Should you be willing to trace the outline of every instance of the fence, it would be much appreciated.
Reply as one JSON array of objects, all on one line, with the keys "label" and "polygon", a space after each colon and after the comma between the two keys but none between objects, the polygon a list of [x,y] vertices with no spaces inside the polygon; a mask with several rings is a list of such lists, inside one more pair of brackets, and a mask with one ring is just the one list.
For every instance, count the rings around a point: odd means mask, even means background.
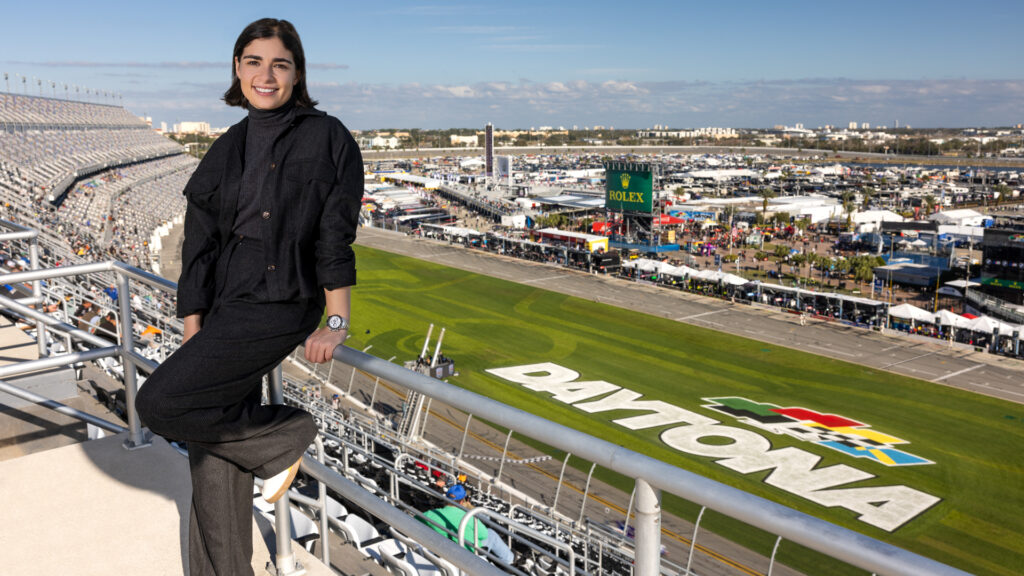
[{"label": "fence", "polygon": [[[391,382],[490,422],[514,430],[526,430],[529,437],[635,480],[633,504],[635,539],[635,575],[650,576],[660,573],[661,491],[667,491],[701,506],[721,513],[778,536],[775,549],[785,539],[874,573],[898,575],[961,575],[965,572],[841,527],[542,418],[350,348],[339,345],[333,359],[378,378]],[[134,408],[138,372],[151,373],[157,364],[135,351],[130,280],[169,292],[177,288],[171,282],[115,261],[19,272],[4,276],[8,284],[113,272],[117,279],[121,316],[119,345],[70,325],[8,297],[0,295],[0,308],[37,323],[39,339],[45,343],[47,331],[56,331],[93,348],[29,361],[0,370],[0,377],[56,366],[117,356],[123,361],[128,427],[127,449],[142,449],[148,443]],[[468,573],[489,575],[503,572],[312,458],[304,457],[302,471]],[[288,497],[275,504],[278,541],[277,570],[283,576],[298,571],[291,550]],[[0,381],[0,390],[75,417],[117,433],[124,428]],[[283,401],[280,367],[272,376],[271,401]]]}]

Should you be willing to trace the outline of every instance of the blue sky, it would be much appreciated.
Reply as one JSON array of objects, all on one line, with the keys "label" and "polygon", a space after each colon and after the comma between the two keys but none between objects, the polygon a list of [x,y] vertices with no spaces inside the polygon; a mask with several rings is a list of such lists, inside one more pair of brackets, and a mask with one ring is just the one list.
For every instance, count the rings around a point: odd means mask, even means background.
[{"label": "blue sky", "polygon": [[0,72],[8,72],[10,91],[40,93],[34,78],[43,79],[43,95],[63,95],[63,84],[119,93],[129,111],[169,123],[204,120],[218,127],[233,123],[243,114],[218,100],[229,82],[231,47],[242,28],[256,18],[271,16],[291,20],[300,32],[306,50],[311,95],[353,129],[479,127],[489,122],[506,129],[539,126],[692,127],[719,126],[759,128],[778,124],[845,125],[849,122],[923,127],[1006,126],[1024,122],[1024,62],[1020,26],[1024,19],[1024,3],[1019,0],[959,2],[937,1],[763,1],[701,2],[637,0],[630,1],[376,2],[71,2],[7,2],[0,23]]}]

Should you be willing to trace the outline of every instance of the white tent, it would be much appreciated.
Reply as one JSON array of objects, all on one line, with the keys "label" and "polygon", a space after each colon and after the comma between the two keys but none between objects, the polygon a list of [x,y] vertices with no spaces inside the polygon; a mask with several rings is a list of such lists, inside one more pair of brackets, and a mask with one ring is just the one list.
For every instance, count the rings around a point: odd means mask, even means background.
[{"label": "white tent", "polygon": [[724,273],[722,279],[723,282],[727,284],[736,286],[743,285],[749,283],[749,280],[734,274],[728,273]]},{"label": "white tent", "polygon": [[1016,327],[986,316],[982,316],[971,321],[969,328],[971,331],[993,334],[997,327],[1001,335],[1010,335]]},{"label": "white tent", "polygon": [[680,278],[687,276],[695,276],[698,271],[687,266],[683,265],[678,267],[672,266],[666,266],[662,268],[661,273],[664,275],[672,276]]},{"label": "white tent", "polygon": [[937,312],[935,316],[935,323],[941,326],[950,326],[955,329],[969,329],[973,321],[969,319],[954,313],[948,310],[944,309]]},{"label": "white tent", "polygon": [[935,323],[935,315],[925,310],[909,304],[902,304],[889,309],[889,315],[897,318],[910,319],[918,322]]}]

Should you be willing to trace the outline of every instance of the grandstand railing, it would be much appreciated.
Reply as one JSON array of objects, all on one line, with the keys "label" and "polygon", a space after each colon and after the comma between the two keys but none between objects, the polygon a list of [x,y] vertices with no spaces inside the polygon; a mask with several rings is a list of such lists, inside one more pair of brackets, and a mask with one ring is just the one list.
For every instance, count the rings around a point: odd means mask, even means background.
[{"label": "grandstand railing", "polygon": [[[137,371],[151,373],[158,365],[134,350],[134,340],[129,280],[139,281],[161,290],[174,292],[177,284],[119,262],[110,261],[80,265],[12,273],[3,278],[9,283],[28,282],[112,272],[117,276],[120,297],[118,301],[121,308],[120,345],[66,323],[6,296],[0,295],[0,309],[45,325],[48,330],[67,335],[76,341],[90,345],[94,348],[46,357],[0,369],[0,390],[7,393],[115,433],[128,432],[125,449],[133,450],[150,445],[134,406],[137,389]],[[123,361],[128,428],[111,422],[5,382],[2,378],[50,367],[69,365],[117,356]],[[307,455],[303,459],[302,470],[372,515],[393,526],[430,549],[444,555],[445,559],[468,573],[495,576],[504,573],[465,549]],[[277,536],[277,576],[302,573],[291,552],[289,501],[287,496],[276,502],[275,529]],[[271,401],[283,402],[280,368],[271,374]],[[45,343],[45,331],[37,333]]]},{"label": "grandstand railing", "polygon": [[[635,480],[634,501],[635,558],[634,573],[641,576],[653,576],[660,573],[661,491],[665,491],[777,535],[776,548],[783,538],[874,573],[898,575],[961,575],[965,572],[693,473],[397,365],[354,349],[339,345],[334,352],[334,359],[374,376],[402,386],[510,430],[528,430],[528,436]],[[148,445],[134,406],[138,371],[150,374],[157,364],[135,351],[131,302],[130,279],[164,291],[176,290],[175,283],[114,261],[12,273],[4,278],[10,282],[27,282],[113,271],[119,281],[120,345],[70,325],[8,297],[0,295],[0,306],[9,312],[45,324],[47,329],[65,334],[95,348],[44,358],[0,371],[0,377],[43,366],[69,365],[103,357],[119,356],[123,363],[128,427],[125,448],[136,449]],[[469,574],[500,575],[502,571],[322,463],[307,455],[302,461],[302,471],[372,515],[389,524]],[[278,539],[277,558],[279,575],[295,574],[297,569],[291,553],[289,499],[280,499],[275,520]],[[0,381],[0,390],[59,411],[117,433],[125,428]],[[272,373],[271,401],[283,402],[281,369]]]}]

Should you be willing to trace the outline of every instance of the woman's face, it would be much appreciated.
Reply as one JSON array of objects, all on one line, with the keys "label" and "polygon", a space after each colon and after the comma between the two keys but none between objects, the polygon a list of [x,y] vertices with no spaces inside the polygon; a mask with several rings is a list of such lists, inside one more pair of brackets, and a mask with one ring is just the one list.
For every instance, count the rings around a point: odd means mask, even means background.
[{"label": "woman's face", "polygon": [[264,110],[275,109],[286,103],[291,97],[294,85],[299,81],[292,54],[277,37],[252,40],[243,50],[241,57],[235,59],[235,69],[243,94],[251,107]]}]

